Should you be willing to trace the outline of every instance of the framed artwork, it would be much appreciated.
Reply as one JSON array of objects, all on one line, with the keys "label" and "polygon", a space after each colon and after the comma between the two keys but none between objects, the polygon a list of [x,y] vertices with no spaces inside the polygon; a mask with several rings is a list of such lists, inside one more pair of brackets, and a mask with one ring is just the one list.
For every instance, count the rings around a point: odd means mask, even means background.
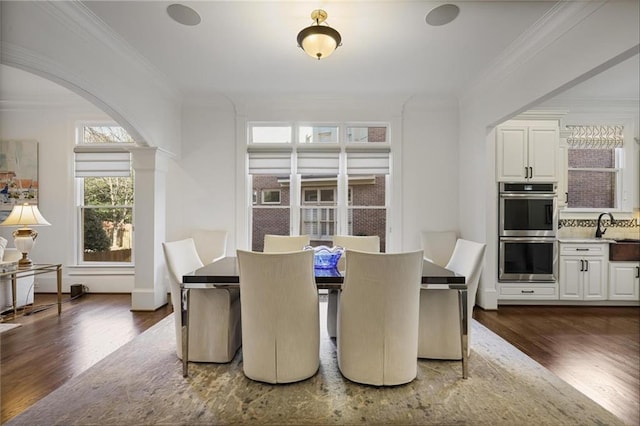
[{"label": "framed artwork", "polygon": [[0,140],[0,221],[3,221],[9,214],[16,203],[22,203],[26,202],[38,205],[38,142],[34,140]]}]

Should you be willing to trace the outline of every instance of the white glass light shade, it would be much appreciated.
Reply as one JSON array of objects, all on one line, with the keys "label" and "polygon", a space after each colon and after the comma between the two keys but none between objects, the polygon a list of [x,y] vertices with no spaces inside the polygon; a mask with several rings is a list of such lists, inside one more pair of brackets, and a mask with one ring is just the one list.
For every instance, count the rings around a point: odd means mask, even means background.
[{"label": "white glass light shade", "polygon": [[[338,46],[336,39],[326,34],[320,33],[313,33],[306,36],[301,42],[301,46],[306,53],[310,56],[317,59],[325,58],[331,55]],[[309,28],[318,28],[317,26]]]},{"label": "white glass light shade", "polygon": [[341,36],[338,31],[326,25],[320,25],[328,16],[326,12],[318,8],[311,13],[311,18],[315,21],[316,25],[309,26],[300,31],[297,36],[297,40],[298,46],[302,48],[308,55],[319,60],[327,57],[331,55],[335,49],[341,45]]}]

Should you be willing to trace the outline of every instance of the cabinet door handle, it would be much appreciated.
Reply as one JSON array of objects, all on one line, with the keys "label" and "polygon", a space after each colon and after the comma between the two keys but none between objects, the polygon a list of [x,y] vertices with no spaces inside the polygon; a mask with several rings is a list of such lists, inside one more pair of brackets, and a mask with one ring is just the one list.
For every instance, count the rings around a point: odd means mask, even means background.
[{"label": "cabinet door handle", "polygon": [[581,264],[580,272],[583,272],[584,270],[584,260],[580,259],[582,260],[580,260]]},{"label": "cabinet door handle", "polygon": [[524,294],[533,294],[534,292],[534,290],[521,290],[521,293]]},{"label": "cabinet door handle", "polygon": [[528,173],[528,167],[525,166],[525,179],[529,178]]},{"label": "cabinet door handle", "polygon": [[533,171],[532,167],[529,167],[530,171],[529,174],[529,178],[533,178]]},{"label": "cabinet door handle", "polygon": [[576,251],[589,251],[589,248],[576,248]]},{"label": "cabinet door handle", "polygon": [[639,266],[637,268],[636,266],[637,275],[636,273],[636,278],[640,278],[640,266]]},{"label": "cabinet door handle", "polygon": [[568,202],[568,192],[565,192],[565,204],[569,203]]},{"label": "cabinet door handle", "polygon": [[588,272],[589,270],[589,261],[587,260],[585,260],[586,268],[585,267],[585,272]]}]

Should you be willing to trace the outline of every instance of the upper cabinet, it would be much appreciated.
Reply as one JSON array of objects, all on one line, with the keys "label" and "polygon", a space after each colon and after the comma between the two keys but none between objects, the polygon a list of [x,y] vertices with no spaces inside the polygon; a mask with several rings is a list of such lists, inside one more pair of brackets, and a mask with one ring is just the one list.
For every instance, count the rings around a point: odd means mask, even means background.
[{"label": "upper cabinet", "polygon": [[509,182],[557,182],[558,176],[559,128],[557,122],[549,121],[539,122],[529,122],[515,121],[499,126],[496,131],[497,163],[497,180]]}]

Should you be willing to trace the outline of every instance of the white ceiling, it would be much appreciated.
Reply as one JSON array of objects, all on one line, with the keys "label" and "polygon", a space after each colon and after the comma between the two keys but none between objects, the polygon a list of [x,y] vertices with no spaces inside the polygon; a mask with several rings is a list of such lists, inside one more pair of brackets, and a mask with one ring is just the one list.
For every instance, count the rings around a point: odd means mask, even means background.
[{"label": "white ceiling", "polygon": [[[383,93],[404,94],[427,93],[457,95],[480,75],[505,48],[554,6],[553,1],[456,1],[460,8],[459,17],[449,24],[436,27],[426,24],[425,17],[429,11],[444,2],[420,1],[320,1],[181,1],[201,14],[202,22],[196,26],[184,26],[173,21],[165,10],[173,2],[157,1],[87,1],[86,6],[147,59],[188,97],[212,92],[229,94],[244,93]],[[341,33],[343,42],[333,55],[321,61],[314,60],[297,47],[296,36],[300,30],[312,24],[310,13],[315,8],[323,8],[328,14],[327,23]]]},{"label": "white ceiling", "polygon": [[[180,2],[195,9],[203,19],[199,26],[185,26],[172,21],[165,8],[174,2],[156,1],[89,1],[84,3],[89,9],[141,55],[187,98],[202,98],[210,94],[341,94],[373,93],[407,95],[419,93],[458,96],[492,65],[502,52],[554,5],[553,1],[456,1],[461,13],[452,23],[437,28],[425,24],[425,15],[442,2],[420,1],[297,1],[196,1]],[[639,64],[636,56],[556,97],[568,101],[578,99],[638,99]],[[320,6],[329,13],[327,22],[341,33],[344,43],[333,55],[320,61],[312,59],[296,46],[296,36],[299,30],[311,24],[309,13]],[[21,71],[0,66],[0,96],[5,99],[68,95],[67,90]]]}]

